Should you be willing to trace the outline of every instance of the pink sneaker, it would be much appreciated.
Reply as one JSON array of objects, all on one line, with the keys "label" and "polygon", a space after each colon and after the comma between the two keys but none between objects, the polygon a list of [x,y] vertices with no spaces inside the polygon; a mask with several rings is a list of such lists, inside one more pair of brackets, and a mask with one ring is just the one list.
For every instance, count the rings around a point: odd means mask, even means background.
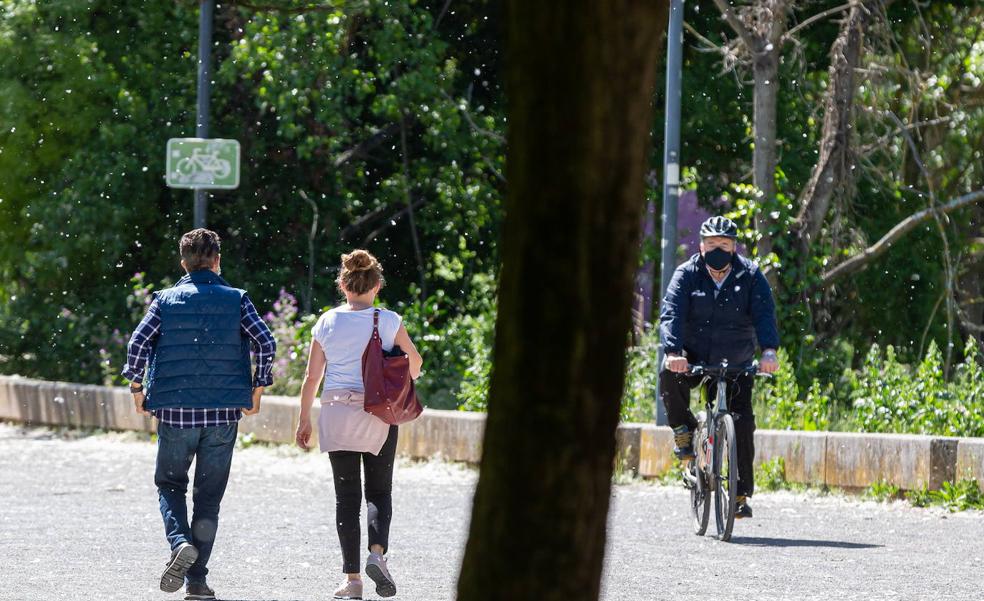
[{"label": "pink sneaker", "polygon": [[346,579],[338,589],[334,592],[334,599],[351,600],[361,600],[363,592],[363,584],[361,580],[350,580]]},{"label": "pink sneaker", "polygon": [[366,562],[366,574],[373,580],[376,585],[376,593],[382,597],[393,597],[396,593],[396,586],[394,581],[387,568],[387,561],[382,555],[375,553],[370,553],[369,557]]}]

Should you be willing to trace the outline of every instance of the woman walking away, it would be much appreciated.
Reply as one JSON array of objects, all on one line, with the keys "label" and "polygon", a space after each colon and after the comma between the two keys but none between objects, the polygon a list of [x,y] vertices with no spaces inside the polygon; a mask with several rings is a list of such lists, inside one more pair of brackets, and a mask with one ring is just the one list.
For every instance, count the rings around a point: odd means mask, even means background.
[{"label": "woman walking away", "polygon": [[363,585],[360,572],[359,546],[361,537],[360,516],[361,500],[360,463],[364,470],[370,555],[366,562],[366,574],[376,583],[376,593],[384,598],[397,594],[395,582],[388,569],[385,556],[392,513],[392,481],[398,430],[363,409],[362,357],[377,321],[383,349],[388,352],[395,344],[409,356],[411,378],[420,375],[422,360],[397,313],[372,307],[383,283],[382,268],[376,258],[365,250],[356,250],[342,256],[342,264],[337,283],[347,302],[322,314],[313,330],[307,370],[301,393],[301,412],[295,440],[302,449],[308,450],[312,433],[311,409],[316,392],[324,378],[319,425],[320,451],[329,453],[336,495],[336,522],[346,578],[334,595],[334,599],[362,599]]}]

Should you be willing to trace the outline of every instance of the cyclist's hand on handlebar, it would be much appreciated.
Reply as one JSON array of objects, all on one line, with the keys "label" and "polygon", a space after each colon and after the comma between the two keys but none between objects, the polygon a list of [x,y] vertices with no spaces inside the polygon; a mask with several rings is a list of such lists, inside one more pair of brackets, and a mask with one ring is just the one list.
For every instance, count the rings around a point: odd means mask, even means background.
[{"label": "cyclist's hand on handlebar", "polygon": [[759,363],[759,372],[769,374],[775,373],[779,368],[779,362],[775,351],[771,349],[768,349],[763,352],[762,357]]},{"label": "cyclist's hand on handlebar", "polygon": [[677,373],[684,373],[689,370],[690,366],[686,357],[675,355],[667,355],[665,359],[665,366],[669,371]]}]

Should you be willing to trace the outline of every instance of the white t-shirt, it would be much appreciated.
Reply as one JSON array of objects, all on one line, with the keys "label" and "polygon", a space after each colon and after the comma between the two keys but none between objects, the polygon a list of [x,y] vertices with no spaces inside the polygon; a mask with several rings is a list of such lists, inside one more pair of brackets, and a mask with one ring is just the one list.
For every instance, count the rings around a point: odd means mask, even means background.
[{"label": "white t-shirt", "polygon": [[[373,307],[353,312],[343,307],[334,308],[322,314],[312,330],[313,339],[318,341],[324,351],[327,363],[323,390],[347,390],[365,392],[362,377],[362,356],[371,337],[373,325]],[[402,319],[397,313],[384,309],[380,309],[379,322],[379,331],[383,348],[387,351],[392,349],[396,335],[400,327]]]}]

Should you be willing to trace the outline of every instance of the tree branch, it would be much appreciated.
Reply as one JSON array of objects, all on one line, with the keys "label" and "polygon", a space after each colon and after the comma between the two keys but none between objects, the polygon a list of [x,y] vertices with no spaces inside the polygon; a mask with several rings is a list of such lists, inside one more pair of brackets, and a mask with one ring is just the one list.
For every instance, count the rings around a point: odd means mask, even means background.
[{"label": "tree branch", "polygon": [[749,30],[733,11],[730,2],[723,0],[714,0],[715,5],[718,7],[723,17],[745,44],[749,52],[754,54],[758,50],[755,38]]},{"label": "tree branch", "polygon": [[435,20],[432,29],[436,29],[439,27],[449,8],[452,0],[446,0],[439,14]]},{"label": "tree branch", "polygon": [[874,151],[896,136],[904,133],[908,131],[916,130],[921,128],[946,123],[952,120],[952,115],[945,116],[918,122],[902,126],[880,137],[872,143],[863,146],[858,150],[863,154],[867,154]]},{"label": "tree branch", "polygon": [[951,200],[946,203],[932,206],[914,213],[897,224],[877,242],[822,275],[819,287],[827,287],[836,280],[864,269],[875,259],[884,253],[899,239],[927,220],[940,216],[974,203],[984,200],[984,189],[980,189]]},{"label": "tree branch", "polygon": [[688,22],[684,21],[683,25],[685,29],[699,41],[705,44],[711,50],[724,54],[726,51],[724,47],[716,44],[704,36],[691,25]]},{"label": "tree branch", "polygon": [[849,8],[856,4],[856,0],[853,0],[840,6],[823,11],[809,18],[790,29],[781,37],[780,42],[783,43],[790,41],[796,33],[817,21],[825,18],[833,14],[840,12]]},{"label": "tree branch", "polygon": [[461,112],[469,126],[476,132],[482,135],[504,144],[506,141],[503,135],[493,131],[483,128],[476,123],[467,108],[454,100],[446,91],[442,90],[440,92],[444,98],[450,102]]},{"label": "tree branch", "polygon": [[337,168],[354,158],[366,158],[370,151],[382,143],[385,139],[399,131],[399,124],[390,124],[374,133],[368,138],[355,146],[341,153],[333,159],[333,166]]},{"label": "tree branch", "polygon": [[414,215],[414,208],[410,182],[410,171],[405,117],[402,113],[399,122],[404,190],[412,242],[418,266],[421,290],[421,298],[427,298],[426,273]]},{"label": "tree branch", "polygon": [[[366,246],[388,228],[394,226],[399,219],[409,212],[409,207],[405,206],[385,220],[383,224],[368,234],[363,240],[361,247],[365,247]],[[413,206],[415,209],[424,204],[425,199],[419,199],[414,201]],[[392,207],[383,207],[387,209]]]}]

